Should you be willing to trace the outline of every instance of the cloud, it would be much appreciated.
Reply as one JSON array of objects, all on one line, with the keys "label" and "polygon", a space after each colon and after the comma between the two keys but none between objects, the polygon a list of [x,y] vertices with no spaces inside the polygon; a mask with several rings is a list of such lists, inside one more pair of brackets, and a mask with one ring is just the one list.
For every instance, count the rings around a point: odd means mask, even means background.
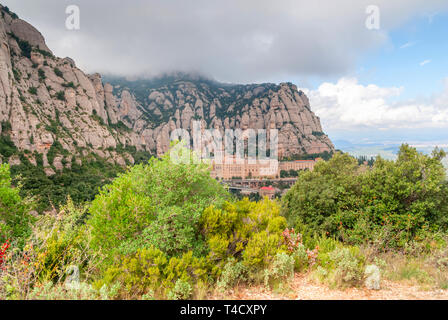
[{"label": "cloud", "polygon": [[426,60],[425,60],[421,62],[420,61],[420,66],[423,66],[430,63],[431,61],[432,60],[428,59]]},{"label": "cloud", "polygon": [[399,47],[401,48],[399,49],[403,49],[411,47],[416,45],[416,42],[408,42],[403,45]]},{"label": "cloud", "polygon": [[341,78],[335,83],[325,82],[315,90],[302,89],[308,95],[313,110],[321,118],[324,128],[331,130],[353,130],[368,129],[383,130],[429,128],[448,128],[448,77],[445,81],[444,91],[425,101],[412,101],[388,102],[392,100],[399,100],[400,96],[404,89],[396,87],[384,88],[371,84],[366,86],[359,84],[356,78]]},{"label": "cloud", "polygon": [[435,16],[438,15],[438,12],[432,12],[427,14],[428,22],[430,25],[433,21]]},{"label": "cloud", "polygon": [[[364,26],[367,16],[365,10],[372,0],[324,0],[316,2],[305,0],[226,0],[197,0],[193,1],[177,0],[135,0],[126,2],[115,0],[6,0],[2,2],[38,28],[46,38],[50,48],[59,56],[70,56],[86,71],[129,75],[144,74],[155,74],[167,71],[194,71],[212,75],[219,80],[235,82],[257,82],[269,79],[290,79],[296,77],[319,76],[340,76],[352,71],[361,55],[388,42],[388,32],[402,25],[413,17],[448,9],[448,3],[444,0],[377,0],[375,4],[380,8],[381,16],[380,30],[369,30]],[[81,16],[81,29],[77,31],[65,30],[65,7],[72,4],[79,5]]]}]

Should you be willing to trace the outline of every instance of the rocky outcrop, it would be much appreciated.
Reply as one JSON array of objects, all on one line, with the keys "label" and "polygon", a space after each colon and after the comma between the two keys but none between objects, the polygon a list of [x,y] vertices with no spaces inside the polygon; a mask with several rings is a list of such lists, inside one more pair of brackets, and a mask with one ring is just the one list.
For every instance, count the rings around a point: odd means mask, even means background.
[{"label": "rocky outcrop", "polygon": [[[119,146],[126,146],[139,139],[135,133],[116,129],[110,126],[117,122],[119,104],[111,95],[109,87],[105,87],[99,74],[87,75],[77,68],[72,59],[55,57],[46,45],[43,37],[35,28],[1,8],[0,29],[0,120],[3,135],[8,135],[20,153],[32,154],[28,158],[35,163],[34,153],[43,154],[44,167],[52,167],[45,171],[50,175],[56,170],[60,170],[65,166],[70,166],[71,162],[67,161],[62,162],[62,153],[68,152],[76,157],[82,157],[91,152],[107,158],[116,163],[125,164],[126,154],[113,154],[105,151],[115,149]],[[52,147],[55,154],[50,164],[46,156]],[[9,161],[16,165],[19,160],[15,158]]]},{"label": "rocky outcrop", "polygon": [[[72,164],[64,157],[68,154],[78,163],[83,156],[93,153],[119,165],[131,164],[135,161],[127,150],[145,151],[154,154],[161,155],[169,149],[171,131],[177,128],[191,129],[193,120],[201,120],[205,126],[222,130],[226,128],[279,129],[279,152],[281,156],[329,151],[334,149],[333,144],[322,131],[319,119],[312,113],[307,97],[292,84],[231,85],[219,83],[196,76],[172,75],[150,80],[127,81],[119,78],[111,78],[107,83],[99,74],[87,75],[79,69],[71,58],[59,58],[53,55],[45,43],[43,36],[32,26],[0,6],[0,118],[2,135],[7,135],[20,153],[25,154],[29,161],[36,164],[36,154],[41,154],[47,174],[53,174]],[[19,156],[1,161],[15,164],[20,162]],[[46,157],[50,150],[52,157]]]},{"label": "rocky outcrop", "polygon": [[176,128],[191,129],[193,120],[203,120],[205,127],[218,129],[223,133],[226,128],[239,129],[279,129],[279,156],[286,156],[321,153],[334,151],[334,146],[327,136],[323,133],[319,118],[311,111],[309,100],[303,92],[298,90],[296,86],[290,83],[253,85],[232,85],[222,84],[205,79],[193,79],[187,75],[182,76],[161,78],[156,81],[152,80],[127,81],[123,79],[109,79],[114,89],[114,94],[121,99],[118,116],[126,125],[143,138],[145,146],[155,153],[160,154],[165,153],[169,146],[169,132]]},{"label": "rocky outcrop", "polygon": [[36,48],[47,51],[47,52],[51,53],[50,49],[46,46],[44,38],[40,32],[27,22],[20,19],[13,19],[7,25],[7,30],[17,36],[18,38],[26,41]]}]

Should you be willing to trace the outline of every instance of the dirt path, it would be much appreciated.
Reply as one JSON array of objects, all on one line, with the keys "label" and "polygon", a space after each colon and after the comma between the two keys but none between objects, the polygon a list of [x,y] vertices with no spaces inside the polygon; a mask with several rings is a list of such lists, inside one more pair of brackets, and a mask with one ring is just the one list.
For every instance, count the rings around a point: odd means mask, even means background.
[{"label": "dirt path", "polygon": [[262,286],[246,287],[239,287],[226,293],[225,295],[219,294],[214,295],[212,299],[258,300],[258,299],[269,300],[281,300],[285,299],[302,300],[418,300],[435,299],[448,300],[448,290],[425,290],[418,286],[385,280],[381,282],[382,290],[369,290],[365,288],[331,289],[324,285],[318,284],[306,277],[308,276],[301,274],[296,274],[291,284],[291,289],[282,293],[275,293]]}]

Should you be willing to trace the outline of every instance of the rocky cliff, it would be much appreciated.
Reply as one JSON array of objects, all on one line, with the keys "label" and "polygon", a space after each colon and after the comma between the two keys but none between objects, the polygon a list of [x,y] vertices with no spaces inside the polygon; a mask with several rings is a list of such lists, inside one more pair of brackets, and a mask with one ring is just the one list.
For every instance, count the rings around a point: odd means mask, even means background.
[{"label": "rocky cliff", "polygon": [[289,155],[333,151],[333,144],[322,131],[319,119],[312,113],[307,97],[292,84],[228,85],[197,77],[178,75],[149,80],[128,81],[118,78],[110,78],[107,84],[99,74],[87,75],[77,67],[72,59],[55,57],[47,46],[42,35],[35,28],[1,6],[0,29],[0,115],[2,144],[17,150],[13,152],[1,152],[3,161],[8,161],[12,164],[20,163],[19,153],[35,164],[40,156],[49,175],[92,153],[117,164],[134,163],[133,152],[143,151],[159,155],[168,149],[170,131],[176,128],[189,129],[193,120],[201,119],[206,126],[222,129],[227,128],[279,129],[279,153],[284,156]]},{"label": "rocky cliff", "polygon": [[238,129],[279,129],[279,156],[285,156],[311,154],[334,151],[334,146],[327,136],[323,133],[319,118],[311,110],[309,100],[303,92],[298,90],[296,86],[290,83],[283,83],[279,85],[270,84],[233,85],[220,83],[200,77],[183,74],[176,74],[149,80],[127,81],[123,79],[107,79],[113,86],[113,96],[119,100],[120,120],[143,140],[147,149],[160,154],[166,151],[169,145],[169,133],[176,128],[191,129],[191,121],[196,120],[202,120],[203,127],[219,129],[222,133],[227,128]]}]

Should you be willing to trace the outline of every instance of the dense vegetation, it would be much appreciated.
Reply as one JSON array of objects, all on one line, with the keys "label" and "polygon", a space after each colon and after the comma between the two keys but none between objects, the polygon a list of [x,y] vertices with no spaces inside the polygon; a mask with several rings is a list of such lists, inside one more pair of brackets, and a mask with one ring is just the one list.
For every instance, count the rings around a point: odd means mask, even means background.
[{"label": "dense vegetation", "polygon": [[[112,164],[99,156],[92,154],[76,159],[73,156],[68,164],[66,158],[61,161],[64,167],[62,170],[57,170],[52,164],[48,168],[53,170],[54,174],[48,176],[45,171],[42,154],[36,152],[32,154],[28,151],[19,151],[10,137],[11,131],[11,123],[2,121],[2,128],[0,136],[0,155],[4,162],[12,156],[16,156],[21,164],[13,164],[10,169],[14,185],[21,185],[20,192],[21,197],[34,197],[34,210],[40,213],[57,208],[65,202],[68,195],[77,204],[92,201],[100,188],[110,182],[120,173],[126,170],[119,165]],[[129,146],[124,147],[120,145],[114,150],[120,154],[130,154],[134,159],[135,164],[146,162],[152,156],[147,151],[137,151],[135,147]],[[69,152],[63,148],[57,139],[48,150],[47,157],[49,164],[53,163],[54,158],[61,155],[65,157],[69,156]],[[57,124],[53,123],[48,129],[54,133],[58,131]],[[35,164],[30,162],[30,158],[35,158]]]},{"label": "dense vegetation", "polygon": [[38,166],[36,166],[30,163],[27,157],[21,155],[21,164],[12,166],[11,173],[15,184],[21,184],[21,196],[35,197],[35,211],[41,212],[57,208],[66,201],[68,195],[71,197],[75,203],[82,203],[86,201],[92,201],[97,193],[99,188],[113,179],[118,173],[125,170],[117,165],[113,165],[99,158],[87,158],[80,164],[73,160],[70,168],[65,168],[61,171],[55,170],[55,175],[47,176],[42,165],[42,159],[37,157]]},{"label": "dense vegetation", "polygon": [[[373,166],[359,165],[355,158],[337,153],[328,162],[319,162],[313,172],[302,172],[295,185],[280,202],[265,198],[255,202],[248,199],[236,200],[215,180],[211,178],[206,164],[175,164],[167,155],[130,168],[102,188],[92,201],[79,206],[69,197],[56,214],[46,214],[35,217],[27,213],[37,204],[32,199],[21,197],[21,186],[12,187],[8,164],[0,166],[0,299],[203,299],[242,285],[262,285],[277,291],[287,291],[294,272],[303,272],[331,286],[362,286],[365,275],[366,265],[374,264],[381,268],[385,277],[415,279],[420,282],[443,289],[448,288],[448,265],[446,261],[447,196],[448,192],[445,170],[439,161],[445,154],[437,150],[429,157],[407,146],[403,146],[396,162],[377,158]],[[401,256],[399,274],[387,267]]]},{"label": "dense vegetation", "polygon": [[18,247],[22,247],[24,241],[31,233],[31,222],[35,219],[27,213],[32,208],[32,204],[27,199],[23,199],[20,195],[20,186],[12,189],[9,169],[9,165],[0,165],[0,243],[4,243],[10,239],[14,239],[15,243]]},{"label": "dense vegetation", "polygon": [[446,178],[446,171],[440,160],[446,155],[443,151],[435,150],[431,156],[418,153],[414,148],[404,145],[400,149],[397,161],[385,160],[378,156],[373,167],[359,166],[355,159],[345,154],[336,154],[330,161],[317,163],[313,172],[307,172],[300,175],[295,186],[288,191],[283,200],[283,212],[290,224],[306,232],[325,233],[349,243],[360,243],[383,239],[385,246],[402,246],[411,239],[422,237],[425,231],[446,230],[448,213],[448,186]]}]

